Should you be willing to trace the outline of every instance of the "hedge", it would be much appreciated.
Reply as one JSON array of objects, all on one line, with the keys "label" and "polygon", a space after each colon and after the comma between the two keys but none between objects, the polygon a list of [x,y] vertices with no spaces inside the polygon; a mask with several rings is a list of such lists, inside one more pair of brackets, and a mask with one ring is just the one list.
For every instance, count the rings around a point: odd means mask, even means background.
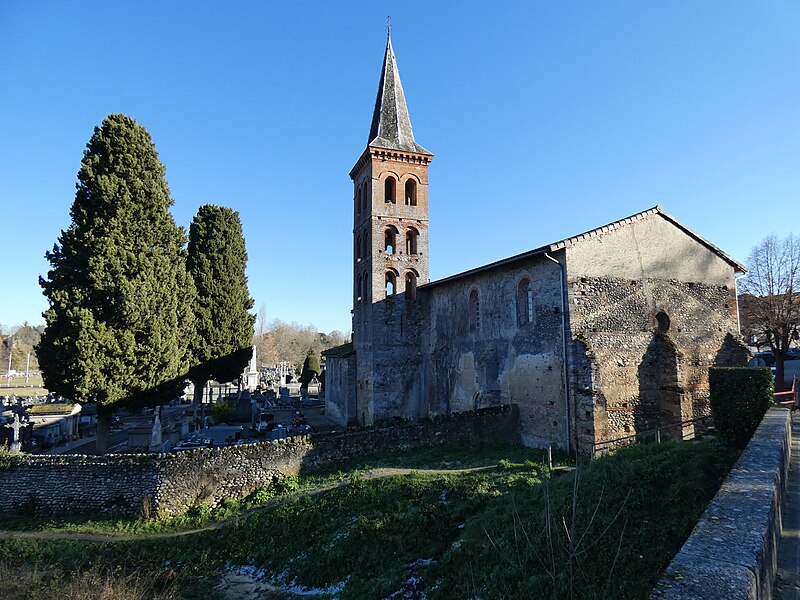
[{"label": "hedge", "polygon": [[770,368],[737,368],[715,367],[709,370],[710,398],[712,415],[716,429],[721,437],[734,444],[741,446],[746,445],[773,401],[774,381]]}]

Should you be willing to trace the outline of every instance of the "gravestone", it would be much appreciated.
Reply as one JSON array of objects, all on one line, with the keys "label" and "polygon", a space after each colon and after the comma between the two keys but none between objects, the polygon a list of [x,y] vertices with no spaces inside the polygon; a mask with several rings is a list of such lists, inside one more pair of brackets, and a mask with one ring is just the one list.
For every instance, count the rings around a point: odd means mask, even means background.
[{"label": "gravestone", "polygon": [[154,418],[149,447],[149,452],[161,452],[163,443],[163,435],[161,421],[161,406],[156,406],[154,413]]},{"label": "gravestone", "polygon": [[4,425],[12,430],[11,444],[9,448],[12,453],[17,453],[21,451],[21,439],[20,430],[25,427],[31,425],[28,423],[22,423],[20,418],[17,414],[13,423]]}]

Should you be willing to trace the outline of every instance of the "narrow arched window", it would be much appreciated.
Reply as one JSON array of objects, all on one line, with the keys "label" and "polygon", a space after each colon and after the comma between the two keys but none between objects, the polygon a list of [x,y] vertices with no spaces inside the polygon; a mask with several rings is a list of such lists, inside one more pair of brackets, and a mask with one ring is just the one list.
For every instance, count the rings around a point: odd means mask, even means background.
[{"label": "narrow arched window", "polygon": [[417,206],[417,192],[416,181],[412,179],[408,179],[405,184],[405,204],[409,206]]},{"label": "narrow arched window", "polygon": [[385,277],[385,285],[386,297],[387,299],[395,297],[396,287],[396,277],[394,273],[390,271],[387,271]]},{"label": "narrow arched window", "polygon": [[411,272],[407,272],[405,276],[405,291],[407,299],[413,301],[416,297],[416,292],[417,278],[415,274]]},{"label": "narrow arched window", "polygon": [[406,232],[406,253],[409,255],[416,255],[418,252],[418,238],[419,234],[417,230],[413,228],[409,228]]},{"label": "narrow arched window", "polygon": [[363,203],[362,194],[362,190],[361,186],[358,186],[356,194],[356,211],[357,215],[360,215],[362,208],[362,201]]},{"label": "narrow arched window", "polygon": [[369,272],[364,273],[363,280],[363,287],[361,293],[362,300],[367,301],[369,298],[369,290],[370,292],[369,283]]},{"label": "narrow arched window", "polygon": [[368,185],[366,181],[362,184],[362,197],[363,209],[366,213],[369,209],[369,205],[371,204],[368,193]]},{"label": "narrow arched window", "polygon": [[361,236],[362,235],[358,235],[356,243],[356,261],[359,262],[363,259],[363,240]]},{"label": "narrow arched window", "polygon": [[361,302],[362,298],[363,282],[362,276],[360,274],[357,279],[356,297],[357,301],[357,302]]},{"label": "narrow arched window", "polygon": [[670,318],[665,312],[661,311],[656,314],[657,330],[659,333],[666,334],[670,327]]},{"label": "narrow arched window", "polygon": [[525,278],[519,282],[517,290],[517,313],[519,326],[523,326],[533,321],[533,291],[531,279]]},{"label": "narrow arched window", "polygon": [[397,231],[393,226],[388,226],[385,231],[385,250],[386,254],[394,254],[396,249],[396,245]]},{"label": "narrow arched window", "polygon": [[477,289],[472,289],[469,295],[468,306],[469,329],[473,331],[480,329],[480,309],[479,294]]},{"label": "narrow arched window", "polygon": [[385,181],[385,203],[396,204],[396,181],[394,177],[388,176]]}]

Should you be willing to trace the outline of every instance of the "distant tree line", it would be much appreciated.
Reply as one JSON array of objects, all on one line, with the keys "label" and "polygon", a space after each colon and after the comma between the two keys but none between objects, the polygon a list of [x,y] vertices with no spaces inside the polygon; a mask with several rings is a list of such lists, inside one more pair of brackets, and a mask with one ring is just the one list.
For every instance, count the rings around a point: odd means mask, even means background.
[{"label": "distant tree line", "polygon": [[274,366],[281,362],[286,361],[299,373],[310,349],[319,357],[322,351],[349,342],[350,335],[337,330],[327,333],[319,332],[314,325],[301,325],[297,323],[287,323],[278,319],[264,323],[263,305],[258,318],[254,340],[258,365]]},{"label": "distant tree line", "polygon": [[29,367],[31,371],[39,371],[38,360],[35,353],[35,347],[38,343],[45,325],[32,326],[26,322],[22,326],[11,328],[6,328],[0,324],[0,372],[5,372],[9,364],[9,353],[11,357],[11,368],[19,372],[25,371],[29,355],[30,361]]}]

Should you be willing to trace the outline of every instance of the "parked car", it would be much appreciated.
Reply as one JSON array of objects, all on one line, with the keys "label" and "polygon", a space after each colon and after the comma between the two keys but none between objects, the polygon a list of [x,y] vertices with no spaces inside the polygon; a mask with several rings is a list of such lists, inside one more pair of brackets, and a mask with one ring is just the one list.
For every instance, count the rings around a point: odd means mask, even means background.
[{"label": "parked car", "polygon": [[776,374],[776,365],[775,360],[771,352],[759,352],[754,354],[753,358],[749,361],[747,366],[755,368],[762,367],[769,367],[774,377]]},{"label": "parked car", "polygon": [[754,355],[754,359],[760,359],[764,364],[763,366],[771,367],[774,371],[775,365],[775,361],[774,357],[771,352],[759,352]]}]

